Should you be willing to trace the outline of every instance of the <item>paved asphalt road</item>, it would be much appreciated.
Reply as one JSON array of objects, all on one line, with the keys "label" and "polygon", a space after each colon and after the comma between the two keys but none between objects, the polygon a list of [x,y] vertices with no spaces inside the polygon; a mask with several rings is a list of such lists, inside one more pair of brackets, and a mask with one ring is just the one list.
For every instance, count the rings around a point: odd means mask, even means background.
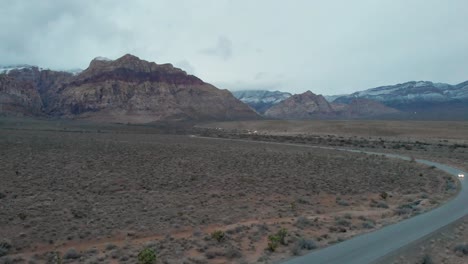
[{"label": "paved asphalt road", "polygon": [[[430,234],[468,214],[468,195],[467,180],[460,179],[462,189],[455,198],[443,205],[431,211],[385,227],[370,233],[360,235],[345,241],[305,255],[288,260],[283,264],[356,264],[379,263],[379,259]],[[430,161],[417,159],[416,162],[437,167],[437,168],[450,174],[456,176],[461,172],[466,175],[467,173],[450,166]],[[361,152],[363,151],[345,149],[302,145],[298,144],[251,141],[247,140],[232,140],[260,144],[277,144],[306,147],[329,149],[334,149],[342,151]],[[364,152],[371,154],[377,154],[384,155],[391,158],[398,158],[408,160],[410,159],[404,156],[391,154],[372,152]],[[232,139],[218,139],[221,140],[230,140]]]}]

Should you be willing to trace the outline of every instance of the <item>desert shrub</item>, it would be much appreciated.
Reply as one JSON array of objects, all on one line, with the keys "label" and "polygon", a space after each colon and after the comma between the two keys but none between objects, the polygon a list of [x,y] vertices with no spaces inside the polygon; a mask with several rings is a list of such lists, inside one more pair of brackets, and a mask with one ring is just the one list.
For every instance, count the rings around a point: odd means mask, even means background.
[{"label": "desert shrub", "polygon": [[99,250],[96,248],[92,248],[85,251],[87,252],[84,252],[88,255],[95,255],[99,253]]},{"label": "desert shrub", "polygon": [[6,197],[6,194],[5,194],[1,192],[0,193],[0,199],[2,199]]},{"label": "desert shrub", "polygon": [[371,229],[375,227],[375,224],[374,223],[370,221],[367,221],[362,223],[362,227],[366,229]]},{"label": "desert shrub", "polygon": [[367,219],[365,216],[361,215],[362,216],[358,216],[358,219],[364,221],[368,220]]},{"label": "desert shrub", "polygon": [[117,246],[111,243],[109,243],[105,245],[105,249],[108,250],[112,250],[117,248]]},{"label": "desert shrub", "polygon": [[286,229],[285,228],[281,228],[277,233],[277,235],[281,244],[285,245],[286,244],[286,240],[285,239],[288,233]]},{"label": "desert shrub", "polygon": [[59,264],[63,263],[62,257],[58,251],[53,251],[46,253],[46,263],[50,263]]},{"label": "desert shrub", "polygon": [[464,243],[460,244],[459,244],[454,247],[454,251],[457,253],[462,253],[464,255],[468,255],[468,244]]},{"label": "desert shrub", "polygon": [[138,263],[141,264],[152,264],[156,263],[157,257],[155,251],[149,248],[146,248],[139,252],[138,256]]},{"label": "desert shrub", "polygon": [[0,248],[0,257],[6,256],[7,255],[9,250],[5,248],[1,247]]},{"label": "desert shrub", "polygon": [[280,241],[280,237],[277,235],[270,235],[268,238],[269,242],[268,243],[267,249],[271,251],[272,252],[276,251],[277,247],[278,248]]},{"label": "desert shrub", "polygon": [[434,262],[430,256],[431,255],[426,254],[423,258],[421,264],[434,264]]},{"label": "desert shrub", "polygon": [[270,231],[270,230],[267,224],[265,223],[257,225],[257,228],[259,232],[264,233]]},{"label": "desert shrub", "polygon": [[226,250],[225,256],[229,259],[233,259],[242,257],[242,254],[240,250],[236,248],[232,247],[228,247]]},{"label": "desert shrub", "polygon": [[225,252],[224,251],[216,250],[210,250],[205,252],[205,255],[207,259],[213,259],[217,257],[221,257],[225,256]]},{"label": "desert shrub", "polygon": [[396,209],[395,210],[395,214],[400,215],[398,216],[409,214],[413,211],[412,210],[408,208],[398,208]]},{"label": "desert shrub", "polygon": [[25,220],[27,217],[27,215],[25,213],[21,212],[17,214],[19,215],[18,216],[21,220]]},{"label": "desert shrub", "polygon": [[301,238],[296,242],[301,249],[312,250],[318,247],[315,241],[314,240]]},{"label": "desert shrub", "polygon": [[346,214],[345,213],[343,217],[346,219],[352,219],[352,218],[351,214],[347,213]]},{"label": "desert shrub", "polygon": [[336,221],[336,225],[337,224],[341,226],[344,226],[349,227],[351,224],[351,222],[345,219],[339,219]]},{"label": "desert shrub", "polygon": [[382,201],[380,203],[379,201],[376,205],[377,208],[385,208],[385,209],[389,208],[388,204]]},{"label": "desert shrub", "polygon": [[295,226],[296,226],[302,229],[303,228],[304,228],[308,226],[312,225],[312,222],[307,218],[303,216],[301,216],[296,219]]},{"label": "desert shrub", "polygon": [[301,238],[302,239],[297,240],[291,248],[291,253],[296,256],[300,255],[303,249],[309,250],[316,249],[317,247],[317,245],[314,240]]},{"label": "desert shrub", "polygon": [[388,198],[388,194],[384,191],[380,193],[380,197],[385,200]]},{"label": "desert shrub", "polygon": [[292,255],[297,256],[301,255],[302,250],[298,243],[296,243],[298,242],[294,243],[290,250],[291,250]]},{"label": "desert shrub", "polygon": [[218,243],[219,242],[223,241],[225,237],[225,233],[223,231],[219,230],[215,230],[215,231],[211,233],[211,238],[215,239]]},{"label": "desert shrub", "polygon": [[344,200],[337,200],[336,203],[341,206],[349,206],[350,205],[349,202],[348,202]]},{"label": "desert shrub", "polygon": [[452,191],[457,189],[456,185],[453,181],[449,180],[446,180],[446,190],[448,191]]},{"label": "desert shrub", "polygon": [[295,201],[294,201],[290,203],[290,206],[292,211],[296,211],[297,209],[297,205]]},{"label": "desert shrub", "polygon": [[5,239],[1,240],[0,241],[0,257],[7,255],[9,250],[10,250],[12,246],[10,241]]},{"label": "desert shrub", "polygon": [[77,259],[81,257],[81,255],[75,248],[71,248],[67,250],[63,256],[64,259]]},{"label": "desert shrub", "polygon": [[71,208],[71,212],[74,218],[79,219],[86,218],[86,214],[82,211],[78,209],[73,208],[72,210]]},{"label": "desert shrub", "polygon": [[123,253],[122,251],[118,249],[113,249],[115,250],[111,250],[109,254],[112,259],[121,259],[123,257]]}]

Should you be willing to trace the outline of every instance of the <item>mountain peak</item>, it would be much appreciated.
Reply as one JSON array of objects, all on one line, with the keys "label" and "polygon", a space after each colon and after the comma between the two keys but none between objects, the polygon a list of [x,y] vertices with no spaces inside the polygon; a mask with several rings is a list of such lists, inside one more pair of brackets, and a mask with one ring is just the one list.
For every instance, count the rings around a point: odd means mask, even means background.
[{"label": "mountain peak", "polygon": [[309,90],[307,90],[307,91],[299,95],[313,96],[316,96],[316,94],[315,94]]},{"label": "mountain peak", "polygon": [[273,106],[265,112],[265,115],[270,117],[284,119],[308,119],[314,116],[320,116],[332,114],[335,112],[331,106],[322,95],[316,95],[310,91],[306,91],[305,93],[299,94],[294,95],[283,101]]},{"label": "mountain peak", "polygon": [[140,58],[134,55],[130,54],[126,54],[116,60],[117,61],[143,61]]}]

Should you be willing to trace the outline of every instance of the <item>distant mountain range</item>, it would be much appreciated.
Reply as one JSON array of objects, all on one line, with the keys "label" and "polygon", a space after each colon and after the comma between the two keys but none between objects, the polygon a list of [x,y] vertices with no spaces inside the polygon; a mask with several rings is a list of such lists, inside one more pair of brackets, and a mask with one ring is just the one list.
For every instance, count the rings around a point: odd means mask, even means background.
[{"label": "distant mountain range", "polygon": [[256,119],[260,116],[253,110],[237,99],[228,90],[221,90],[182,70],[174,67],[170,64],[158,64],[140,59],[132,55],[128,54],[118,59],[112,60],[98,57],[92,61],[87,69],[70,72],[46,70],[31,65],[19,65],[0,68],[0,114],[9,115],[47,116],[51,117],[88,119],[102,122],[145,123],[172,120],[223,120]]},{"label": "distant mountain range", "polygon": [[265,113],[265,117],[280,119],[340,119],[359,118],[382,117],[387,115],[399,113],[398,110],[388,107],[376,101],[365,99],[355,99],[345,104],[331,103],[326,100],[324,96],[315,94],[310,91],[304,93],[294,95],[275,105],[268,109]]},{"label": "distant mountain range", "polygon": [[357,98],[362,98],[377,101],[390,107],[400,110],[403,113],[396,118],[425,119],[444,119],[449,120],[464,119],[468,119],[468,81],[456,85],[452,85],[444,83],[435,83],[427,81],[413,81],[400,84],[379,87],[357,92],[347,95],[339,96],[332,101],[335,103],[348,103]]},{"label": "distant mountain range", "polygon": [[292,94],[287,92],[274,91],[258,90],[243,90],[237,91],[232,92],[234,96],[243,102],[247,104],[257,111],[258,113],[262,114],[268,109],[272,106],[292,96]]},{"label": "distant mountain range", "polygon": [[468,81],[455,85],[422,81],[413,81],[401,84],[378,87],[345,95],[324,96],[315,94],[310,91],[295,95],[287,92],[258,90],[238,91],[231,93],[226,90],[221,90],[184,71],[169,64],[157,64],[128,54],[115,60],[100,57],[94,58],[86,70],[55,71],[25,64],[0,66],[0,115],[21,115],[94,120],[101,122],[144,123],[178,120],[213,121],[267,118],[280,119],[357,119],[364,118],[458,120],[468,120]]},{"label": "distant mountain range", "polygon": [[[379,87],[344,95],[321,96],[308,92],[286,98],[279,97],[270,104],[263,104],[262,108],[258,108],[258,102],[263,102],[265,95],[274,94],[282,94],[282,92],[255,91],[251,94],[246,91],[234,92],[235,96],[269,118],[292,119],[342,118],[375,118],[445,120],[468,120],[468,81],[455,85],[425,81],[412,81],[406,83]],[[324,100],[328,101],[330,106],[325,105]]]}]

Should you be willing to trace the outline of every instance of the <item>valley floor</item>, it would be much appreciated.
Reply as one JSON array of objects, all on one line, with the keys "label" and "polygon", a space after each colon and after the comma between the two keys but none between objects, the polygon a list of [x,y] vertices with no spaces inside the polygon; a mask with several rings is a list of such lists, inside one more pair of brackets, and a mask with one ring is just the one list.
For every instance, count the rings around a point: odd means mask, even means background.
[{"label": "valley floor", "polygon": [[[455,179],[437,170],[408,161],[388,159],[381,156],[299,147],[248,142],[223,141],[189,137],[194,133],[207,136],[338,146],[342,139],[321,135],[308,138],[303,136],[253,135],[248,132],[231,132],[215,129],[170,130],[147,126],[102,125],[64,123],[48,121],[31,122],[0,120],[0,255],[0,263],[58,263],[59,258],[65,263],[135,263],[139,252],[147,247],[155,250],[162,263],[270,263],[338,242],[360,233],[367,232],[437,206],[453,196],[457,189]],[[426,150],[420,150],[406,142],[402,148],[391,148],[392,151],[416,156],[437,153],[437,157],[459,165],[467,155],[466,147],[456,147],[449,156],[436,148],[451,150],[454,143],[422,145]],[[397,143],[349,138],[344,141],[345,147],[384,150],[383,146]],[[268,237],[282,230],[286,229],[286,235],[274,252],[268,249]],[[218,242],[212,234],[225,234]]]}]

